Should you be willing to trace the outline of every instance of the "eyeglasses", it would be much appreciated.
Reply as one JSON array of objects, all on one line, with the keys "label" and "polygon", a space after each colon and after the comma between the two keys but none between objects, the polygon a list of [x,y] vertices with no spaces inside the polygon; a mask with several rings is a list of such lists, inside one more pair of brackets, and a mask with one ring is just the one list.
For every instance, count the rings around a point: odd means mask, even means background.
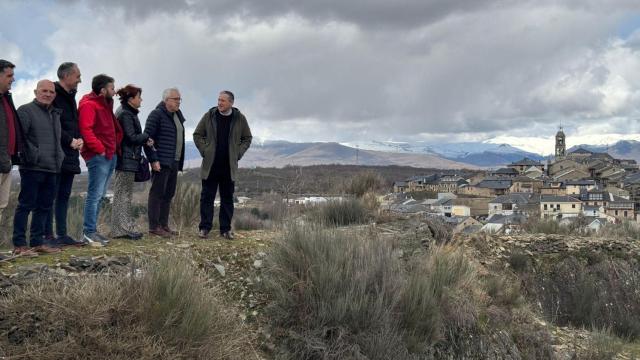
[{"label": "eyeglasses", "polygon": [[182,99],[179,97],[171,97],[167,99],[178,101],[176,102],[181,102]]}]

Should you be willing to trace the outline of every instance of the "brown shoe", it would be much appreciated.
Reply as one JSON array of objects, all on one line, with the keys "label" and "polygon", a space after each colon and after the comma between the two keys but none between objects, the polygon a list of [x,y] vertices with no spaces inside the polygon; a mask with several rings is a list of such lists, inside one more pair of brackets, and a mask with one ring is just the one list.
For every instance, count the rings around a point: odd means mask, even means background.
[{"label": "brown shoe", "polygon": [[61,250],[60,248],[56,248],[50,247],[46,245],[38,245],[40,246],[33,247],[33,251],[34,251],[37,253],[48,254],[61,252]]},{"label": "brown shoe", "polygon": [[149,230],[149,234],[159,236],[163,238],[170,238],[171,236],[171,234],[165,231],[163,228],[159,227],[158,228],[151,230]]},{"label": "brown shoe", "polygon": [[234,235],[230,232],[232,231],[229,231],[222,233],[221,236],[222,237],[228,240],[232,240],[234,239]]},{"label": "brown shoe", "polygon": [[25,246],[20,246],[22,247],[18,247],[14,248],[13,253],[14,256],[29,257],[37,257],[38,255],[39,254]]},{"label": "brown shoe", "polygon": [[179,232],[175,230],[170,229],[167,225],[166,227],[162,227],[163,230],[171,235],[179,235]]}]

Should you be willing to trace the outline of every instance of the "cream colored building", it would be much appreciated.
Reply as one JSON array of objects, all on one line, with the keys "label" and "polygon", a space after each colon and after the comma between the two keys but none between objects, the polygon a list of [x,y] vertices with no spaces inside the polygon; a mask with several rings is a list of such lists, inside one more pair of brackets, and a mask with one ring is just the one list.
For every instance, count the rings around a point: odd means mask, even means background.
[{"label": "cream colored building", "polygon": [[540,201],[540,210],[541,218],[552,218],[559,219],[569,217],[575,217],[582,213],[582,203],[579,199],[569,196],[542,195]]}]

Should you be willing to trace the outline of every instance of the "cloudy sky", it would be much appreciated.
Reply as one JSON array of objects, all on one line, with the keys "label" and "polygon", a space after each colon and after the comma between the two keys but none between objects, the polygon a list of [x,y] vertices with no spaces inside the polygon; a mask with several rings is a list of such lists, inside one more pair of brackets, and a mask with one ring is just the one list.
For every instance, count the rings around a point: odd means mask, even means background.
[{"label": "cloudy sky", "polygon": [[299,141],[424,141],[441,142],[480,141],[503,142],[548,153],[553,152],[552,138],[560,124],[564,127],[568,144],[609,142],[624,138],[640,140],[640,4],[635,0],[396,0],[136,0],[91,1],[87,0],[4,0],[0,20],[0,56],[17,64],[17,80],[13,87],[17,105],[29,101],[37,79],[53,78],[59,62],[68,61],[79,63],[83,76],[80,93],[88,93],[92,75],[106,73],[116,78],[116,86],[133,83],[143,87],[142,121],[159,100],[163,89],[174,85],[181,89],[188,128],[193,129],[204,112],[215,104],[219,89],[230,89],[236,93],[236,106],[246,114],[255,137]]}]

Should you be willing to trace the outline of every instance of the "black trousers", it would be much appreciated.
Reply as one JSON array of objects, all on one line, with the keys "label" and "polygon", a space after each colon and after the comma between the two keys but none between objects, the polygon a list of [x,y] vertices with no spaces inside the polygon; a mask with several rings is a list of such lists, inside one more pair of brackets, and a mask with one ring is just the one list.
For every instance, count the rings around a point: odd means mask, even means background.
[{"label": "black trousers", "polygon": [[55,192],[56,174],[42,171],[28,170],[20,170],[21,186],[18,198],[18,204],[15,212],[13,226],[13,246],[18,247],[27,246],[27,242],[25,237],[29,214],[32,213],[30,232],[30,246],[34,247],[42,244],[47,216],[52,207],[55,196]]},{"label": "black trousers", "polygon": [[176,191],[178,167],[177,162],[174,167],[161,166],[160,172],[152,172],[152,184],[148,198],[148,210],[149,230],[153,230],[159,227],[168,227],[168,223],[171,203]]},{"label": "black trousers", "polygon": [[220,232],[221,234],[231,230],[231,222],[234,210],[233,196],[234,192],[234,184],[228,171],[224,171],[216,170],[213,166],[207,179],[202,181],[202,188],[200,200],[200,219],[199,229],[211,231],[213,224],[212,224],[214,213],[214,203],[216,196],[218,188],[220,193],[220,209],[219,214]]},{"label": "black trousers", "polygon": [[45,226],[45,236],[53,236],[53,224],[54,216],[55,214],[56,233],[59,237],[67,235],[67,218],[68,206],[75,174],[64,171],[56,175],[56,195],[53,208],[48,214]]}]

